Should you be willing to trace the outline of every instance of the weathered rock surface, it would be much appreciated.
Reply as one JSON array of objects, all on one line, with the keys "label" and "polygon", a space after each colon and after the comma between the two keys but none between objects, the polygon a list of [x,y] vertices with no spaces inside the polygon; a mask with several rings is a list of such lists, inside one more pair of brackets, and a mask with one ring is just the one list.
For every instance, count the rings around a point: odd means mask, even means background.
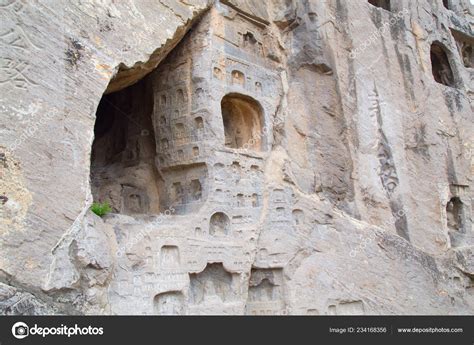
[{"label": "weathered rock surface", "polygon": [[59,313],[56,309],[48,305],[31,294],[12,287],[2,283],[0,283],[0,313],[3,315],[51,315]]},{"label": "weathered rock surface", "polygon": [[[474,57],[473,8],[467,0],[438,0],[396,1],[229,0],[215,1],[99,1],[27,3],[9,0],[0,5],[0,93],[0,138],[0,313],[5,314],[383,314],[472,314],[474,310],[474,235],[472,231]],[[88,210],[93,200],[111,203],[113,211],[101,219]]]}]

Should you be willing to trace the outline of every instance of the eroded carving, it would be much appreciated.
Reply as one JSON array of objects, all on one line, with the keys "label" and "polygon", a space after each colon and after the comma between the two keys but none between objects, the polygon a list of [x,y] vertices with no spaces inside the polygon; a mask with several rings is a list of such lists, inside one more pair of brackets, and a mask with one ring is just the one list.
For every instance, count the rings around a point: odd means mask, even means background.
[{"label": "eroded carving", "polygon": [[154,307],[154,311],[156,315],[184,315],[184,295],[179,291],[170,291],[172,292],[167,292],[159,294],[154,297],[153,303]]},{"label": "eroded carving", "polygon": [[253,268],[251,272],[249,283],[248,297],[246,307],[246,314],[253,315],[276,315],[283,314],[285,310],[282,269],[261,269]]},{"label": "eroded carving", "polygon": [[224,236],[229,234],[230,230],[230,222],[229,218],[225,213],[221,212],[217,212],[212,215],[210,219],[209,230],[209,234],[213,236]]},{"label": "eroded carving", "polygon": [[232,286],[233,279],[232,274],[226,271],[221,263],[214,264],[208,264],[202,272],[195,274],[190,274],[190,289],[189,296],[191,304],[214,303],[220,304],[231,301],[235,298],[235,293]]}]

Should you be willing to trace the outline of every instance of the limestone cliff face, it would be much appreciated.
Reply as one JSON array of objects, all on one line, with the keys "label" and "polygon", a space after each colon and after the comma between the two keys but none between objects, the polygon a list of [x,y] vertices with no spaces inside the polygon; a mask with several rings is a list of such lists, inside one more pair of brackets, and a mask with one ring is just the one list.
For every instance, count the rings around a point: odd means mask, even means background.
[{"label": "limestone cliff face", "polygon": [[[1,5],[0,148],[0,313],[7,314],[420,314],[472,314],[474,310],[474,238],[472,230],[474,57],[473,8],[467,0],[374,0],[342,1],[251,0],[135,1],[27,2],[10,0]],[[89,211],[92,201],[109,202],[113,212],[101,218]]]}]

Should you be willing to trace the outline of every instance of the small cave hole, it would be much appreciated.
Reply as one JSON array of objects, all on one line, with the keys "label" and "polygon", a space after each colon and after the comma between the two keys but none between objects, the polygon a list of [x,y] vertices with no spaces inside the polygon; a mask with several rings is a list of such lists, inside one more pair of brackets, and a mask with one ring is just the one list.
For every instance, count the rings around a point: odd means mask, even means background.
[{"label": "small cave hole", "polygon": [[377,7],[381,8],[385,10],[390,11],[390,0],[368,0],[369,3],[374,6]]},{"label": "small cave hole", "polygon": [[257,41],[253,33],[249,32],[247,32],[243,35],[244,41],[245,42],[247,42],[253,45],[257,43]]},{"label": "small cave hole", "polygon": [[462,216],[462,210],[463,204],[459,197],[453,197],[448,202],[446,207],[447,221],[448,229],[452,231],[461,231],[463,223]]},{"label": "small cave hole", "polygon": [[435,42],[431,46],[430,54],[432,67],[432,73],[435,81],[441,84],[448,86],[454,86],[454,76],[450,65],[449,60],[444,48],[441,44]]}]

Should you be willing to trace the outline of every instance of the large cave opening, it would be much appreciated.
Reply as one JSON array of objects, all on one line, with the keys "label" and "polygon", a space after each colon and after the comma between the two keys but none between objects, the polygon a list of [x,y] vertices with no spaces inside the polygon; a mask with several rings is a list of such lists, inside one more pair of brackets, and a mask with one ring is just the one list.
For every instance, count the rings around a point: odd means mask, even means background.
[{"label": "large cave opening", "polygon": [[[207,168],[202,148],[205,135],[206,112],[202,108],[202,89],[192,86],[182,77],[191,75],[194,67],[188,60],[185,50],[189,45],[189,32],[154,70],[137,82],[118,91],[110,92],[110,86],[100,101],[96,114],[95,135],[92,147],[90,180],[94,202],[107,203],[111,206],[112,212],[129,215],[155,215],[161,212],[170,212],[174,214],[183,214],[198,211],[207,196]],[[115,83],[113,90],[117,88]]]},{"label": "large cave opening", "polygon": [[154,162],[156,144],[152,122],[153,102],[153,93],[149,78],[146,77],[138,82],[122,90],[108,94],[104,94],[99,104],[96,114],[96,121],[94,129],[94,139],[92,147],[90,180],[93,197],[95,202],[108,202],[114,213],[133,214],[159,213],[158,174]]}]

